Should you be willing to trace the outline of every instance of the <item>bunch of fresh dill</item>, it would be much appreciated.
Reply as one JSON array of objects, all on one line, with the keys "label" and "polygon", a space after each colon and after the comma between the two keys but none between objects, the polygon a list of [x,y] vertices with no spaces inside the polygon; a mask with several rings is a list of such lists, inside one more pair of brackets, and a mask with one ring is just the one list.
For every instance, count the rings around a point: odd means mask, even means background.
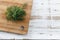
[{"label": "bunch of fresh dill", "polygon": [[20,20],[21,21],[25,19],[24,17],[26,16],[26,13],[24,9],[26,6],[26,4],[25,4],[21,7],[15,6],[11,6],[7,8],[6,13],[6,17],[8,20],[12,20],[16,21]]}]

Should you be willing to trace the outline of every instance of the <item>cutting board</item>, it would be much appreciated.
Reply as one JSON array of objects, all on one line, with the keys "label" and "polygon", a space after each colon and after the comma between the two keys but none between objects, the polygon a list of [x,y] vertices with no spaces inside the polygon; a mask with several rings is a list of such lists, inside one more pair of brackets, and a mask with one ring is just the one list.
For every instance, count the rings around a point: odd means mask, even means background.
[{"label": "cutting board", "polygon": [[[28,30],[29,23],[31,11],[32,5],[32,0],[0,0],[0,31],[8,32],[20,34],[27,34]],[[25,3],[27,3],[27,7],[24,9],[26,12],[25,20],[23,21],[10,21],[6,19],[5,12],[7,8],[7,7],[15,5],[20,6],[21,6]]]}]

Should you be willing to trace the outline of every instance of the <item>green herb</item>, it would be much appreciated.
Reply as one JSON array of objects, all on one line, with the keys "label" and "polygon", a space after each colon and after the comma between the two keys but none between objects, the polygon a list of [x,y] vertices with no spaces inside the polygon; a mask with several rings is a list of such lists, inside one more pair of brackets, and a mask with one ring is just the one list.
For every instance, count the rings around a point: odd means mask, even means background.
[{"label": "green herb", "polygon": [[27,3],[24,3],[22,6],[23,10],[24,9],[27,7]]},{"label": "green herb", "polygon": [[12,7],[8,7],[6,13],[6,18],[9,20],[14,20],[15,21],[20,20],[21,21],[25,19],[24,17],[26,16],[26,13],[23,8],[16,6],[10,6]]}]

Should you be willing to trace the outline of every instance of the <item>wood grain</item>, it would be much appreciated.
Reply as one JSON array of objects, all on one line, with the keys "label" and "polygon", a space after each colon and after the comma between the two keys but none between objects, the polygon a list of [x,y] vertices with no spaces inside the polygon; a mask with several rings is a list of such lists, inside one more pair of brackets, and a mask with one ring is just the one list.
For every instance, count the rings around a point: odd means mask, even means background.
[{"label": "wood grain", "polygon": [[[28,31],[28,29],[30,17],[32,4],[32,0],[0,0],[0,30],[3,31],[15,33],[22,34],[26,34]],[[26,12],[25,20],[23,21],[15,21],[17,22],[12,21],[8,21],[6,18],[5,12],[7,8],[7,7],[15,5],[20,6],[21,6],[25,3],[27,3],[27,5],[26,9],[24,9]],[[21,26],[24,26],[24,30],[21,30]]]}]

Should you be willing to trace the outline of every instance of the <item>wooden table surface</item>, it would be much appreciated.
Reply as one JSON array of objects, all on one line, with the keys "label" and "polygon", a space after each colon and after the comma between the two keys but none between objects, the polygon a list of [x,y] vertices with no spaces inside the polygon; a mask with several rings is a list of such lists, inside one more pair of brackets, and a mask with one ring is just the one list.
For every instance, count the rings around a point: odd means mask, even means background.
[{"label": "wooden table surface", "polygon": [[24,35],[20,35],[9,33],[4,32],[0,32],[0,39],[60,39],[60,18],[59,20],[60,16],[60,0],[33,0],[33,5],[32,9],[30,22],[29,25],[29,29],[28,34]]}]

